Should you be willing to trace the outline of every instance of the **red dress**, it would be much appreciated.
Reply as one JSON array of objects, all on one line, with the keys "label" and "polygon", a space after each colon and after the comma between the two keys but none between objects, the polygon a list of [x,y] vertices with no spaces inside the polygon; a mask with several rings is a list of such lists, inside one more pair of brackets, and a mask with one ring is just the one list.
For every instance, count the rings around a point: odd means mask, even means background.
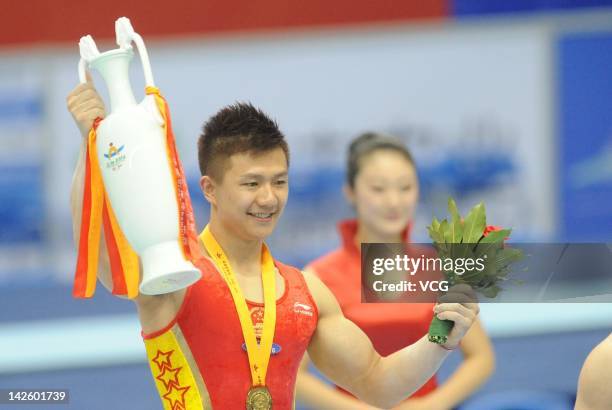
[{"label": "red dress", "polygon": [[[428,331],[429,325],[433,317],[433,309],[434,303],[385,303],[371,304],[361,303],[361,260],[360,251],[355,244],[354,240],[357,232],[357,223],[354,219],[341,222],[338,226],[342,241],[342,246],[334,251],[315,260],[308,266],[329,288],[334,294],[345,316],[361,328],[370,339],[374,347],[381,356],[387,356],[421,339]],[[434,390],[437,386],[436,376],[432,376],[412,397],[423,396]],[[404,233],[404,240],[408,243],[408,228]]]}]

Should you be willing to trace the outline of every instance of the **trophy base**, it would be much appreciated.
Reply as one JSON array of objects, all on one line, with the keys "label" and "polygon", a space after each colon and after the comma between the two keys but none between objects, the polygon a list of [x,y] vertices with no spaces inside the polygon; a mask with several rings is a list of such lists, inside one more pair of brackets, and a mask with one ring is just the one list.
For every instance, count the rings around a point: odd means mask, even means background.
[{"label": "trophy base", "polygon": [[139,288],[141,293],[147,295],[156,295],[170,293],[185,288],[199,280],[201,277],[201,272],[190,262],[184,259],[183,255],[180,249],[177,241],[170,241],[154,245],[144,250],[141,255],[143,266],[143,278]]}]

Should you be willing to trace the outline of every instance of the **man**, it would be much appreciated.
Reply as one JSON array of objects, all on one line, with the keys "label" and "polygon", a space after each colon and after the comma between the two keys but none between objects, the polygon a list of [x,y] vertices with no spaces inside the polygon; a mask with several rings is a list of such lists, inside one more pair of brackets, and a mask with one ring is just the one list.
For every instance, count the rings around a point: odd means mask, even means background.
[{"label": "man", "polygon": [[607,338],[594,348],[585,361],[579,377],[576,403],[575,410],[604,410],[612,408],[612,372],[611,368],[612,362],[612,333]]},{"label": "man", "polygon": [[[313,362],[327,377],[365,402],[378,407],[392,407],[417,389],[430,378],[472,325],[479,310],[470,288],[458,286],[440,302],[457,301],[462,303],[440,303],[435,308],[438,318],[455,321],[455,326],[444,346],[430,343],[425,336],[416,343],[385,358],[379,356],[364,333],[344,316],[332,294],[322,282],[314,276],[272,260],[263,242],[272,232],[284,208],[288,195],[288,146],[276,123],[250,104],[240,103],[223,109],[209,119],[198,142],[202,192],[211,205],[209,228],[200,236],[202,249],[208,257],[196,263],[203,275],[201,280],[187,289],[168,294],[155,296],[140,295],[135,299],[152,373],[163,404],[168,409],[220,408],[225,409],[263,408],[288,409],[292,407],[296,374],[306,347]],[[104,116],[104,106],[92,83],[76,86],[67,99],[67,104],[83,136],[87,134],[95,118]],[[75,239],[78,244],[82,192],[83,188],[85,139],[74,175],[71,201]],[[101,260],[98,276],[106,288],[112,288],[105,248],[101,240]]]}]

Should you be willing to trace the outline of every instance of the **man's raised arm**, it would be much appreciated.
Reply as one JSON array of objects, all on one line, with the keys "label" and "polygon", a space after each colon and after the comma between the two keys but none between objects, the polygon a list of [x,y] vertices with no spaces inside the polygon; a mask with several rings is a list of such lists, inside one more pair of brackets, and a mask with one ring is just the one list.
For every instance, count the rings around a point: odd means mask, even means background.
[{"label": "man's raised arm", "polygon": [[[81,146],[72,181],[70,202],[73,228],[73,237],[75,246],[78,250],[80,237],[83,194],[85,179],[85,169],[87,146],[87,140],[90,129],[95,119],[99,117],[102,118],[105,116],[105,107],[103,101],[95,89],[88,74],[88,79],[87,83],[76,86],[67,97],[67,106],[81,134]],[[112,291],[112,282],[110,270],[110,265],[103,234],[100,243],[98,277],[104,286],[110,291]]]}]

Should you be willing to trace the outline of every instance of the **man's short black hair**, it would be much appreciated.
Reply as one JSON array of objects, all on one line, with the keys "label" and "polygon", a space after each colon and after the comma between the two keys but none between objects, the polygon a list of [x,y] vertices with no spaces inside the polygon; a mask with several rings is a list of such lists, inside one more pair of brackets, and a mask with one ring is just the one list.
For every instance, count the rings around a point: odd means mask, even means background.
[{"label": "man's short black hair", "polygon": [[248,102],[238,102],[223,108],[209,119],[204,125],[202,133],[198,140],[198,158],[201,175],[207,175],[217,180],[222,180],[227,159],[234,154],[243,153],[251,153],[255,154],[267,152],[279,147],[284,151],[289,165],[289,152],[288,145],[276,122],[262,111]]}]

